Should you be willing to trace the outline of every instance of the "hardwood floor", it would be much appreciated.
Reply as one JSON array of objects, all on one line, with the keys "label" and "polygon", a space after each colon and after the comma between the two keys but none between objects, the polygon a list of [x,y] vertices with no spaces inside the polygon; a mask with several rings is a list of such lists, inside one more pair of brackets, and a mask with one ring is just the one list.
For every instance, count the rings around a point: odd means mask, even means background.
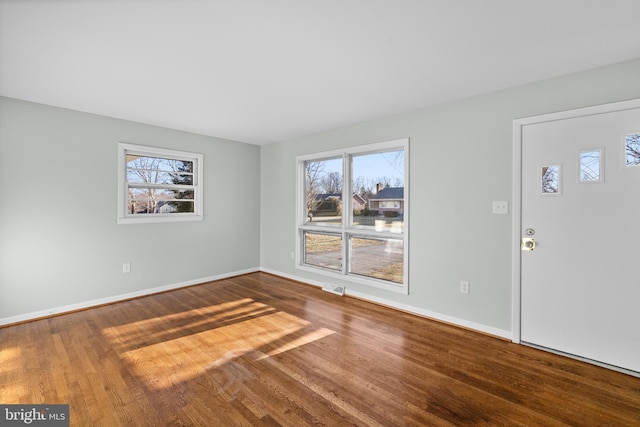
[{"label": "hardwood floor", "polygon": [[255,273],[120,303],[0,329],[0,403],[69,403],[71,426],[165,426],[297,426],[313,425],[346,426],[505,425],[550,426],[561,425],[640,426],[640,378],[630,376],[351,298],[334,296],[319,289],[264,273]]}]

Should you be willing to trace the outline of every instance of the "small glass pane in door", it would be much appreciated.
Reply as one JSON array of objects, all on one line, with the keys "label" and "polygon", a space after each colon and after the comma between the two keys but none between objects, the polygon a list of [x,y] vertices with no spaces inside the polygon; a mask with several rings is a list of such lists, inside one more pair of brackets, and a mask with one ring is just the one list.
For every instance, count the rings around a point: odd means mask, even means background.
[{"label": "small glass pane in door", "polygon": [[602,171],[602,164],[601,160],[602,154],[602,150],[592,150],[588,151],[580,151],[580,174],[579,178],[580,182],[596,182],[601,181]]},{"label": "small glass pane in door", "polygon": [[630,134],[626,135],[625,142],[625,157],[626,161],[625,162],[626,166],[640,166],[640,133],[635,134]]},{"label": "small glass pane in door", "polygon": [[541,194],[560,194],[560,165],[551,165],[547,166],[541,166]]}]

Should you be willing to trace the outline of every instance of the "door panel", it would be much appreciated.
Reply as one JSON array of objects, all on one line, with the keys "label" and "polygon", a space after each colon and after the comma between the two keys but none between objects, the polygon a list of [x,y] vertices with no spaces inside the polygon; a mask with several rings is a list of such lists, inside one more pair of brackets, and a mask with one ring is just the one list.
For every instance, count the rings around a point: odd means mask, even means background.
[{"label": "door panel", "polygon": [[[522,237],[532,237],[537,242],[534,251],[521,251],[521,341],[526,342],[630,370],[640,372],[640,167],[625,166],[625,134],[640,130],[640,108],[526,125],[522,127]],[[600,151],[601,180],[584,182],[580,180],[580,153],[584,151]],[[542,193],[542,173],[550,165],[558,165],[559,187],[557,192]],[[535,230],[534,236],[525,236],[525,229]]]}]

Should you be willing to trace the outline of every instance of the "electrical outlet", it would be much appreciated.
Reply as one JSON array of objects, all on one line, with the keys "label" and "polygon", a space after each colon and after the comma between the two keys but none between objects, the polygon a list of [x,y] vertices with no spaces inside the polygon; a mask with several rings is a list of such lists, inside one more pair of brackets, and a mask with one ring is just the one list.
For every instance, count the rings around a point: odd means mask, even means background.
[{"label": "electrical outlet", "polygon": [[291,260],[294,260],[295,258],[295,253],[296,252],[292,251],[291,250],[290,255]]},{"label": "electrical outlet", "polygon": [[464,294],[469,294],[470,287],[470,283],[467,281],[461,281],[460,284],[460,292]]},{"label": "electrical outlet", "polygon": [[122,272],[125,273],[130,273],[131,269],[131,267],[130,263],[123,263],[122,268]]},{"label": "electrical outlet", "polygon": [[493,204],[493,214],[508,214],[508,201],[494,201]]}]

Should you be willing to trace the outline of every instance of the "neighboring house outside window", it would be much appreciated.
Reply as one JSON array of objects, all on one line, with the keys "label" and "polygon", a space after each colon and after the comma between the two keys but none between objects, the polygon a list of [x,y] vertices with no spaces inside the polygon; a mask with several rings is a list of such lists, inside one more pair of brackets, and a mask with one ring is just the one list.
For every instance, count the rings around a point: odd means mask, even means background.
[{"label": "neighboring house outside window", "polygon": [[118,189],[118,224],[148,222],[191,221],[203,219],[202,206],[202,177],[203,155],[199,154],[123,143],[118,143],[119,154]]},{"label": "neighboring house outside window", "polygon": [[[342,193],[326,193],[316,195],[317,206],[311,212],[312,215],[328,215],[326,214],[340,215],[342,207]],[[362,210],[367,205],[367,201],[363,197],[356,193],[352,194],[352,208],[355,210]]]},{"label": "neighboring house outside window", "polygon": [[296,267],[302,269],[324,274],[345,280],[408,294],[408,138],[381,143],[368,145],[298,157],[297,222]]},{"label": "neighboring house outside window", "polygon": [[387,187],[383,188],[382,184],[378,184],[376,194],[369,199],[369,209],[373,211],[379,211],[385,216],[391,217],[394,216],[402,216],[404,212],[404,187]]}]

